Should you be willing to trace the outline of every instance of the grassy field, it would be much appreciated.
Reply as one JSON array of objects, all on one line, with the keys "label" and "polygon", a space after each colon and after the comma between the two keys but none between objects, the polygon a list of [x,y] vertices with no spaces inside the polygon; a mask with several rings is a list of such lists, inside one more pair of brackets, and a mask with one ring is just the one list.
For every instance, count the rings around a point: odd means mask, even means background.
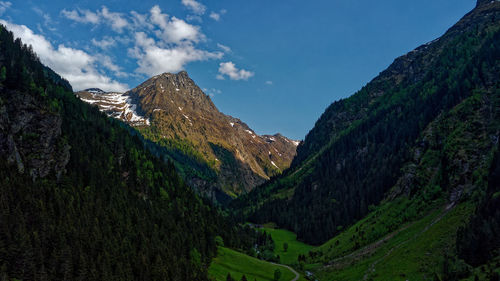
[{"label": "grassy field", "polygon": [[[426,278],[440,278],[439,273],[442,268],[445,254],[454,254],[454,239],[458,227],[464,224],[464,218],[471,213],[471,206],[462,203],[446,214],[441,208],[431,213],[427,216],[405,227],[399,232],[376,248],[369,254],[362,256],[355,255],[345,259],[336,260],[332,266],[323,268],[315,272],[321,280],[363,280],[366,276],[366,280],[419,280]],[[341,236],[336,239],[344,240]],[[347,233],[352,232],[347,229]],[[328,250],[323,247],[324,251]]]},{"label": "grassy field", "polygon": [[[217,257],[213,260],[209,270],[209,276],[212,280],[225,281],[228,273],[236,280],[240,280],[243,274],[250,281],[272,281],[274,277],[274,273],[276,269],[280,270],[282,274],[280,281],[287,281],[291,280],[296,276],[291,271],[283,267],[272,264],[249,256],[227,248],[219,247]],[[302,278],[298,280],[306,280]]]},{"label": "grassy field", "polygon": [[[274,253],[280,256],[280,261],[282,264],[291,265],[297,263],[297,257],[301,254],[307,255],[310,250],[314,248],[313,246],[297,241],[297,235],[294,233],[286,230],[280,229],[276,229],[273,224],[266,224],[262,229],[266,232],[270,234],[275,243],[275,248]],[[285,252],[283,247],[284,243],[288,243],[288,248],[286,252]]]}]

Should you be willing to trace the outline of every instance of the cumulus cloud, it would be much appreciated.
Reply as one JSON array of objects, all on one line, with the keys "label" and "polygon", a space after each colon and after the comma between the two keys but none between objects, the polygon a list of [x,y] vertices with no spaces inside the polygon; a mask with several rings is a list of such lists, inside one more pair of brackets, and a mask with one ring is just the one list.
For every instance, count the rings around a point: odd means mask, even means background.
[{"label": "cumulus cloud", "polygon": [[215,12],[211,12],[209,16],[211,18],[216,21],[219,21],[221,16],[219,16],[221,15]]},{"label": "cumulus cloud", "polygon": [[7,1],[0,1],[0,15],[2,15],[7,9],[11,7],[12,3]]},{"label": "cumulus cloud", "polygon": [[266,85],[273,85],[273,81],[268,80],[268,81],[265,82]]},{"label": "cumulus cloud", "polygon": [[168,25],[168,16],[167,14],[163,14],[159,5],[154,5],[150,10],[150,14],[151,14],[150,18],[152,23],[159,26],[162,29],[166,29]]},{"label": "cumulus cloud", "polygon": [[206,38],[201,32],[199,27],[188,23],[181,19],[175,17],[169,18],[168,15],[163,13],[158,5],[154,5],[150,11],[151,16],[150,18],[152,23],[160,28],[156,33],[158,37],[162,38],[166,43],[172,43],[179,44],[185,42],[192,42],[196,43]]},{"label": "cumulus cloud", "polygon": [[[166,72],[177,72],[184,69],[185,65],[191,62],[222,58],[223,52],[213,52],[196,48],[197,43],[205,40],[205,35],[201,32],[200,27],[190,24],[179,18],[163,13],[159,6],[155,5],[150,10],[150,15],[148,19],[141,15],[135,15],[136,21],[139,22],[150,23],[154,27],[144,30],[140,29],[134,33],[135,46],[128,50],[129,56],[137,60],[138,67],[135,72],[151,76]],[[150,33],[154,34],[156,37],[152,38]]]},{"label": "cumulus cloud", "polygon": [[128,26],[128,22],[124,19],[123,14],[114,12],[110,12],[104,5],[100,11],[100,15],[111,25],[112,29],[118,32],[122,32],[125,27]]},{"label": "cumulus cloud", "polygon": [[42,62],[50,67],[71,83],[75,90],[79,90],[92,87],[98,87],[108,91],[125,91],[129,86],[115,81],[109,77],[98,72],[96,68],[96,61],[94,57],[84,51],[67,47],[61,44],[56,48],[44,37],[35,33],[30,29],[23,25],[18,25],[7,22],[0,19],[0,23],[6,26],[9,30],[13,32],[15,36],[21,38],[24,43],[32,46]]},{"label": "cumulus cloud", "polygon": [[133,29],[153,29],[154,27],[152,23],[148,20],[148,14],[141,14],[135,11],[131,11],[130,13],[132,16],[131,20],[133,25]]},{"label": "cumulus cloud", "polygon": [[111,57],[104,55],[98,54],[100,55],[96,55],[96,57],[99,61],[101,65],[111,71],[118,77],[127,77],[130,75],[124,72],[123,72],[121,67],[117,65],[112,61]]},{"label": "cumulus cloud", "polygon": [[62,15],[67,18],[74,21],[81,23],[85,23],[96,24],[100,23],[100,18],[98,14],[93,12],[89,10],[78,11],[76,10],[69,10],[63,9],[61,12]]},{"label": "cumulus cloud", "polygon": [[223,62],[219,64],[219,74],[215,77],[220,80],[224,80],[226,75],[227,76],[232,80],[247,80],[255,74],[253,72],[242,69],[238,69],[233,62]]},{"label": "cumulus cloud", "polygon": [[194,0],[182,0],[182,4],[185,6],[194,13],[198,15],[202,15],[205,13],[206,9],[206,7],[202,4]]},{"label": "cumulus cloud", "polygon": [[211,18],[216,21],[219,21],[221,19],[221,15],[222,15],[226,14],[227,10],[223,9],[218,12],[214,12],[212,11],[209,16]]},{"label": "cumulus cloud", "polygon": [[94,38],[91,40],[92,44],[100,48],[105,50],[116,45],[116,41],[114,38],[107,36],[106,36],[101,40],[97,40]]},{"label": "cumulus cloud", "polygon": [[224,51],[225,53],[229,53],[231,52],[231,48],[222,44],[218,43],[217,42],[217,47],[218,47]]},{"label": "cumulus cloud", "polygon": [[137,59],[139,66],[136,71],[140,73],[152,76],[165,72],[177,72],[183,69],[184,65],[190,62],[197,61],[203,61],[211,59],[220,59],[223,54],[216,52],[210,52],[197,49],[192,44],[182,45],[178,45],[166,48],[160,47],[154,39],[150,38],[143,32],[136,32],[136,45],[134,48],[129,50],[129,55]]},{"label": "cumulus cloud", "polygon": [[105,23],[109,24],[114,31],[121,33],[125,27],[127,27],[129,23],[125,18],[123,14],[114,12],[110,12],[106,6],[102,6],[100,11],[93,12],[89,10],[68,10],[64,9],[60,12],[63,16],[71,20],[81,23],[92,24],[96,25],[101,23]]}]

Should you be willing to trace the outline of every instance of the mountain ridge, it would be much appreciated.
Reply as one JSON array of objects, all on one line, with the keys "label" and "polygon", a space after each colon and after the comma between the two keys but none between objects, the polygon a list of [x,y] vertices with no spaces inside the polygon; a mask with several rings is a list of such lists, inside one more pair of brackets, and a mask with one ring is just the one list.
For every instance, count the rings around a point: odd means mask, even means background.
[{"label": "mountain ridge", "polygon": [[239,119],[219,112],[209,96],[204,93],[188,75],[184,70],[176,74],[165,73],[154,76],[132,89],[124,93],[102,93],[98,89],[76,92],[77,96],[88,103],[95,104],[109,116],[120,119],[134,127],[150,140],[164,146],[184,150],[199,161],[204,162],[217,173],[216,179],[205,179],[196,175],[186,175],[188,182],[201,192],[212,197],[214,188],[232,196],[247,192],[264,181],[286,169],[293,159],[298,142],[287,138],[278,133],[274,135],[258,135],[245,123]]},{"label": "mountain ridge", "polygon": [[[301,239],[316,244],[325,241],[346,226],[366,215],[372,206],[380,203],[396,183],[403,183],[405,177],[411,177],[412,170],[406,165],[419,150],[419,146],[428,125],[433,121],[470,97],[477,91],[484,93],[485,99],[493,99],[498,75],[495,57],[495,42],[499,27],[497,19],[500,13],[500,3],[496,1],[481,4],[465,16],[442,36],[398,58],[384,71],[351,97],[335,102],[327,108],[298,148],[290,169],[235,203],[236,209],[245,210],[257,222],[273,221],[296,232]],[[464,157],[462,164],[443,156],[444,165],[456,165],[453,172],[446,172],[449,177],[453,175],[479,189],[475,183],[470,183],[466,171],[462,172],[463,163],[477,163]],[[431,186],[440,186],[440,191],[434,191],[444,196],[453,192],[451,183],[456,183],[455,179],[445,179],[435,184],[421,179],[422,190]],[[479,124],[489,124],[484,115]],[[490,144],[485,146],[485,154],[492,148]],[[421,193],[413,188],[408,194]],[[468,191],[456,193],[465,196]],[[494,129],[488,134],[496,134]],[[417,161],[417,165],[426,165]]]}]

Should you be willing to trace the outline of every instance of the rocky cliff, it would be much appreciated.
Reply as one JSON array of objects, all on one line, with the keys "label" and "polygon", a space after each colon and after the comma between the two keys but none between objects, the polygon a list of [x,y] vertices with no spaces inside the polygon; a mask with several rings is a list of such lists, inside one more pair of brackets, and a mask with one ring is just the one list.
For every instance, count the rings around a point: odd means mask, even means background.
[{"label": "rocky cliff", "polygon": [[33,180],[45,177],[51,173],[53,173],[59,178],[64,171],[65,167],[69,160],[69,146],[66,141],[61,135],[61,118],[59,114],[50,110],[50,106],[41,100],[25,92],[13,91],[5,89],[0,84],[0,154],[4,156],[10,164],[15,164],[20,173],[25,173],[31,176]]}]

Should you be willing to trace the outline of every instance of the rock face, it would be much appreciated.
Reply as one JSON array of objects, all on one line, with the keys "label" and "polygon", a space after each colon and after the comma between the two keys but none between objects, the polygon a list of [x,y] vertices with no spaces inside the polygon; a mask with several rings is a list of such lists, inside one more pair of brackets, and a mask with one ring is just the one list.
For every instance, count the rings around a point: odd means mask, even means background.
[{"label": "rock face", "polygon": [[259,136],[241,120],[221,113],[215,106],[208,95],[207,96],[184,71],[177,74],[164,73],[151,78],[135,88],[125,93],[104,93],[97,89],[90,89],[76,93],[82,100],[96,105],[110,116],[120,119],[137,128],[147,138],[157,143],[175,143],[176,147],[182,146],[183,152],[189,152],[200,158],[216,171],[217,175],[216,183],[194,176],[190,176],[187,180],[196,188],[200,189],[204,193],[210,193],[214,188],[219,189],[232,196],[247,192],[271,177],[280,173],[289,166],[295,154],[299,142],[291,140],[279,134]]},{"label": "rock face", "polygon": [[61,174],[65,171],[65,167],[69,160],[69,146],[61,136],[61,116],[48,110],[47,105],[37,100],[31,95],[20,92],[5,91],[0,88],[0,154],[5,155],[8,162],[17,165],[19,173],[28,173],[33,179],[42,178],[54,173],[59,178]]}]

